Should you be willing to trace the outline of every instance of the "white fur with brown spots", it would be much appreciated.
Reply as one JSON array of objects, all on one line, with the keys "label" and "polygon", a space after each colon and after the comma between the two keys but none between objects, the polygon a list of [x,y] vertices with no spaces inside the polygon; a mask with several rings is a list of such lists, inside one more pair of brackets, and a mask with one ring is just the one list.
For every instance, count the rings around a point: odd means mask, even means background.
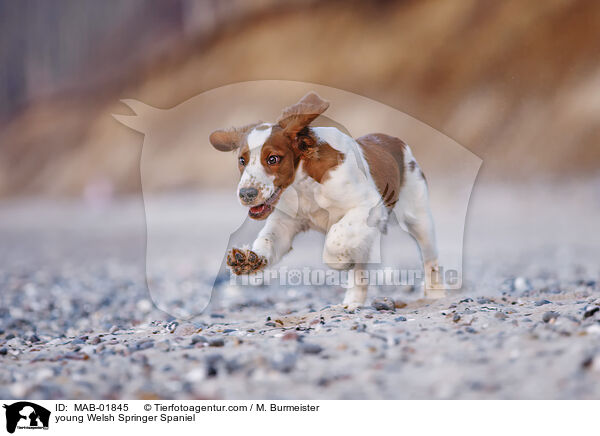
[{"label": "white fur with brown spots", "polygon": [[[391,213],[395,213],[400,223],[417,241],[420,247],[425,271],[425,296],[442,296],[443,284],[434,282],[431,274],[437,270],[437,253],[433,221],[430,213],[427,184],[409,147],[397,139],[381,134],[365,137],[373,143],[368,154],[358,141],[333,127],[308,127],[311,121],[327,108],[329,104],[313,93],[309,93],[296,104],[286,109],[277,123],[251,126],[243,133],[238,129],[216,131],[211,136],[211,143],[220,151],[239,149],[241,177],[237,192],[244,188],[255,188],[258,193],[253,202],[241,201],[243,205],[250,206],[250,217],[267,221],[249,250],[233,250],[228,257],[228,263],[235,274],[250,273],[275,264],[291,249],[294,238],[299,232],[314,229],[326,234],[322,260],[332,268],[362,270],[370,260],[375,242],[385,228]],[[343,305],[353,310],[365,303],[367,292],[367,285],[356,285],[347,291]],[[386,189],[381,188],[381,174],[391,174]],[[373,146],[382,159],[369,159],[373,151]],[[395,149],[385,147],[390,144],[395,145]]]}]

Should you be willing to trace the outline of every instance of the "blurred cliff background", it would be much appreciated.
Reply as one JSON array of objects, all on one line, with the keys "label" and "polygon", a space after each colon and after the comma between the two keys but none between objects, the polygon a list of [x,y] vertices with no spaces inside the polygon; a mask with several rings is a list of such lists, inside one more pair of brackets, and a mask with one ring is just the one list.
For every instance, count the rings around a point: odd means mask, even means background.
[{"label": "blurred cliff background", "polygon": [[[204,398],[600,398],[600,231],[600,0],[401,0],[397,1],[227,0],[0,0],[0,398],[54,399],[69,398]],[[404,304],[395,313],[367,308],[356,316],[338,309],[345,290],[338,286],[268,286],[246,289],[229,286],[223,263],[230,235],[237,246],[251,242],[262,223],[249,220],[236,232],[247,213],[235,199],[236,159],[213,149],[208,142],[209,127],[220,128],[241,117],[261,117],[267,104],[292,103],[265,79],[305,82],[333,93],[350,93],[352,104],[334,104],[327,114],[353,132],[381,120],[408,140],[428,177],[440,254],[462,255],[463,289],[432,305],[410,305],[419,295],[418,287],[370,287],[367,307],[376,297],[389,296]],[[455,146],[452,138],[484,160],[472,192],[460,185],[469,209],[451,196],[466,160],[451,160],[434,141],[418,140],[419,127]],[[392,226],[382,242],[382,264],[404,269],[421,268],[417,244],[398,227]],[[322,268],[323,235],[310,231],[295,238],[294,248],[279,264],[283,269]],[[111,117],[133,113],[121,99],[135,99],[174,116],[147,118],[156,136],[147,135],[141,167],[143,136]],[[246,107],[234,98],[213,98],[217,91],[257,84],[226,85],[261,80],[271,94],[243,92]],[[359,106],[360,95],[402,111],[386,118],[370,106]],[[446,174],[428,170],[426,147],[434,153]],[[203,311],[193,323],[172,320]],[[301,347],[315,343],[318,355]]]},{"label": "blurred cliff background", "polygon": [[[560,180],[597,176],[600,166],[600,3],[593,0],[548,0],[544,2],[460,0],[351,1],[269,0],[253,1],[135,0],[125,1],[57,0],[0,1],[0,196],[29,195],[78,195],[99,184],[114,193],[139,192],[139,164],[142,136],[115,122],[111,113],[130,113],[118,100],[131,97],[160,108],[170,108],[204,91],[235,82],[264,79],[296,80],[336,87],[380,101],[417,118],[456,140],[484,160],[479,180],[500,181]],[[192,164],[181,166],[174,158],[169,169],[178,176],[165,178],[165,188],[205,183],[207,176],[200,177]],[[214,168],[209,178],[218,184],[220,168]]]}]

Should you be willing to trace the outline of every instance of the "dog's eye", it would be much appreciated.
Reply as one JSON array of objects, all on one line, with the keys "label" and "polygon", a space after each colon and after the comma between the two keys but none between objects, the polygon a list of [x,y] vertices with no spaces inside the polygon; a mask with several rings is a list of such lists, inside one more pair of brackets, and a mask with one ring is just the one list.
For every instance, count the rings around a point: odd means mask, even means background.
[{"label": "dog's eye", "polygon": [[267,158],[267,163],[270,165],[274,165],[280,162],[281,158],[281,157],[276,155],[272,155]]},{"label": "dog's eye", "polygon": [[240,165],[245,166],[246,164],[246,162],[244,158],[242,157],[240,157],[239,160]]}]

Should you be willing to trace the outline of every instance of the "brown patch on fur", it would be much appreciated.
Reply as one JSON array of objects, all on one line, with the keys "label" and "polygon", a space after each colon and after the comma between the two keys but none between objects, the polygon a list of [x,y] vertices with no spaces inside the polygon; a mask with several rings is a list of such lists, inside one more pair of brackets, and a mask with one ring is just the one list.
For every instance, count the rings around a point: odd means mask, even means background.
[{"label": "brown patch on fur", "polygon": [[318,150],[312,158],[303,159],[304,164],[303,168],[307,174],[309,176],[319,183],[323,183],[327,178],[329,172],[340,164],[344,158],[343,154],[326,143],[320,145]]},{"label": "brown patch on fur", "polygon": [[406,144],[400,139],[384,134],[375,133],[365,135],[356,139],[362,148],[372,176],[387,208],[392,208],[398,200],[399,193],[404,181],[404,155]]},{"label": "brown patch on fur", "polygon": [[[298,166],[300,157],[298,152],[294,148],[292,141],[279,126],[274,126],[270,137],[265,142],[261,150],[261,163],[264,167],[266,172],[269,174],[275,175],[274,186],[284,189],[290,185],[294,180],[296,170]],[[279,162],[273,165],[267,163],[268,158],[274,155],[280,158]]]},{"label": "brown patch on fur", "polygon": [[[249,163],[250,153],[246,138],[255,126],[260,130],[272,128],[271,134],[262,146],[260,160],[267,173],[275,176],[274,185],[279,188],[286,189],[294,180],[296,171],[300,161],[304,161],[304,168],[308,175],[319,183],[325,180],[329,171],[343,161],[344,155],[326,143],[319,142],[307,126],[318,117],[329,107],[329,103],[323,100],[315,92],[309,92],[299,102],[283,110],[282,114],[274,126],[260,126],[261,122],[242,127],[215,131],[210,136],[211,143],[219,151],[229,151],[239,148],[238,159],[239,170],[242,174],[246,166],[239,163],[239,158],[243,157],[245,161]],[[277,156],[280,160],[274,164],[268,164],[270,156]]]},{"label": "brown patch on fur", "polygon": [[319,183],[323,183],[327,178],[329,172],[343,162],[344,154],[334,148],[330,144],[318,140],[314,135],[311,129],[307,128],[299,132],[296,143],[303,164],[303,168],[307,175]]},{"label": "brown patch on fur", "polygon": [[[307,175],[319,183],[325,182],[330,170],[340,165],[344,158],[344,154],[335,149],[327,143],[318,140],[309,127],[305,127],[297,132],[294,138],[290,138],[285,129],[276,125],[262,147],[261,152],[261,163],[268,174],[275,175],[274,186],[284,189],[293,183],[299,162],[303,161],[303,168]],[[244,145],[241,149],[239,156],[244,157],[248,162],[249,154],[248,146]],[[281,157],[279,163],[272,165],[267,164],[268,158],[273,155]],[[240,166],[240,171],[243,172],[244,167]]]}]

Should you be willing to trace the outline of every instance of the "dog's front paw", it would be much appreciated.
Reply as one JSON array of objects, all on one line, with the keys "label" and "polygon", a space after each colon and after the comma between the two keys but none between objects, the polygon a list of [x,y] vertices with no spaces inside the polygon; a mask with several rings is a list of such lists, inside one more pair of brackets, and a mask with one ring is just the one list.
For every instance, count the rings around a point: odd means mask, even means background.
[{"label": "dog's front paw", "polygon": [[250,274],[262,270],[267,264],[266,258],[257,254],[251,250],[233,248],[228,252],[227,259],[227,264],[233,273],[237,275]]}]

